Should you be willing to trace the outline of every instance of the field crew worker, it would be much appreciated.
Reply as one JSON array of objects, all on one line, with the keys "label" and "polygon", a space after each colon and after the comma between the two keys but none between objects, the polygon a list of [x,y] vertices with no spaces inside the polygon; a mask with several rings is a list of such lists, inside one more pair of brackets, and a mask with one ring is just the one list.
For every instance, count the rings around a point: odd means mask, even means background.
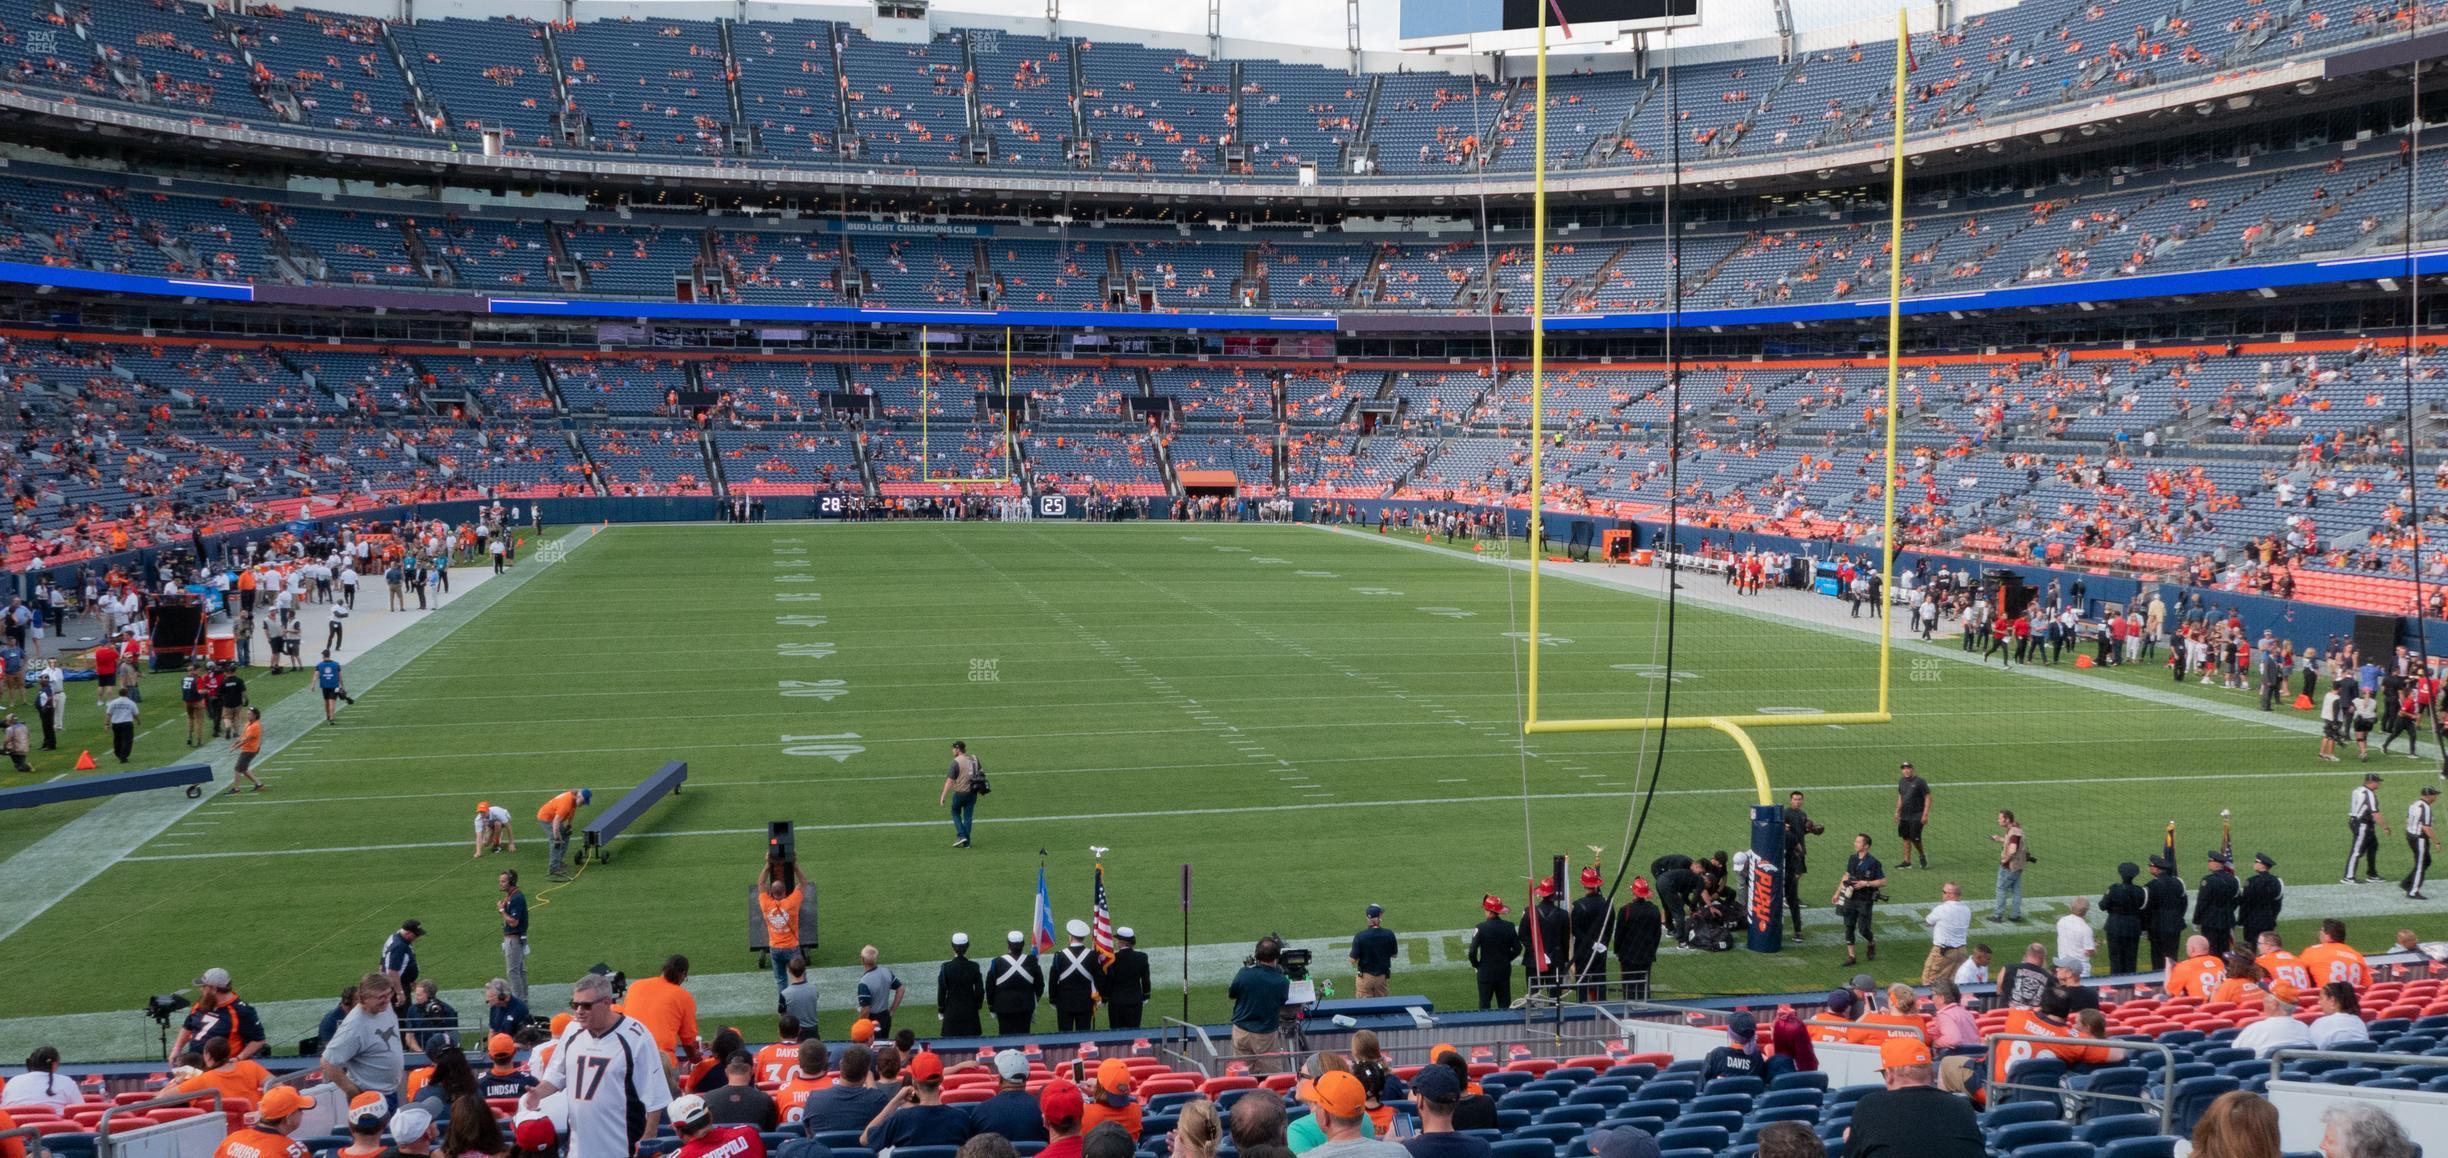
[{"label": "field crew worker", "polygon": [[507,844],[507,851],[515,853],[515,843],[511,828],[512,818],[508,809],[487,801],[480,801],[473,820],[474,848],[472,859],[481,858],[487,850],[502,851]]},{"label": "field crew worker", "polygon": [[299,1113],[316,1106],[315,1100],[289,1087],[276,1087],[266,1093],[258,1105],[257,1119],[252,1125],[230,1132],[215,1149],[212,1158],[309,1158],[309,1149],[289,1136],[299,1126]]},{"label": "field crew worker", "polygon": [[243,779],[253,784],[253,791],[260,792],[265,786],[251,771],[252,764],[259,757],[262,746],[262,728],[259,709],[248,708],[249,718],[243,729],[233,736],[233,745],[238,757],[229,794],[236,794],[238,790],[237,779]]},{"label": "field crew worker", "polygon": [[1385,997],[1388,993],[1391,963],[1398,949],[1396,935],[1382,926],[1383,907],[1372,902],[1365,909],[1366,926],[1355,935],[1349,951],[1349,959],[1355,971],[1355,996],[1359,998]]},{"label": "field crew worker", "polygon": [[986,983],[990,1007],[997,1019],[999,1036],[1029,1034],[1034,1011],[1045,990],[1045,980],[1035,955],[1027,951],[1027,940],[1019,930],[1008,933],[1006,954],[996,958],[986,967]]},{"label": "field crew worker", "polygon": [[759,914],[765,925],[767,950],[778,991],[788,988],[790,963],[800,957],[802,941],[800,926],[806,878],[794,860],[789,865],[789,879],[783,879],[782,866],[769,860],[760,873],[760,885],[757,895]]},{"label": "field crew worker", "polygon": [[536,814],[546,831],[550,851],[548,869],[551,876],[560,877],[566,874],[566,853],[577,809],[591,802],[591,789],[579,788],[563,792],[550,799]]},{"label": "field crew worker", "polygon": [[521,1099],[522,1108],[537,1109],[544,1098],[567,1091],[566,1158],[630,1158],[640,1140],[655,1134],[660,1114],[673,1098],[660,1051],[647,1027],[613,1009],[612,981],[606,974],[587,974],[574,983],[571,999],[575,1019],[557,1039],[553,1054],[539,1080]]}]

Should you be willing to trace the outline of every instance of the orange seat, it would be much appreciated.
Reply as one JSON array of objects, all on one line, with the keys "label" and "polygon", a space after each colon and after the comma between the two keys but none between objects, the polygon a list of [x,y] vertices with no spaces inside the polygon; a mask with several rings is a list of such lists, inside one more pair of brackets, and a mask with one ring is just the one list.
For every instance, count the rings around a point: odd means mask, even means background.
[{"label": "orange seat", "polygon": [[1197,1092],[1211,1099],[1223,1093],[1235,1090],[1257,1088],[1259,1084],[1257,1080],[1246,1076],[1227,1075],[1208,1079],[1199,1086]]}]

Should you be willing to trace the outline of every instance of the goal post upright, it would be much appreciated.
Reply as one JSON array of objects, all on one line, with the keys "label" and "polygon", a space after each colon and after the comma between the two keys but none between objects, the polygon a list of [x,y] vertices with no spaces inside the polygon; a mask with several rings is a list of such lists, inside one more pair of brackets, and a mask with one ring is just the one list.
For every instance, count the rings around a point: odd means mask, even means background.
[{"label": "goal post upright", "polygon": [[954,486],[992,486],[1016,482],[1016,447],[1011,414],[1012,392],[1012,327],[1003,327],[1001,432],[1002,472],[995,477],[938,476],[931,470],[931,449],[928,412],[935,397],[926,328],[922,323],[919,333],[921,360],[920,372],[921,480],[926,483]]},{"label": "goal post upright", "polygon": [[[1897,555],[1895,501],[1900,380],[1901,300],[1905,181],[1906,87],[1910,52],[1908,11],[1898,8],[1893,95],[1887,366],[1881,482],[1879,629],[1876,710],[1842,713],[1564,718],[1543,718],[1540,711],[1541,573],[1544,560],[1543,495],[1545,446],[1543,384],[1546,313],[1544,308],[1546,231],[1547,7],[1542,2],[1537,33],[1534,146],[1530,386],[1530,464],[1528,618],[1524,734],[1715,730],[1733,741],[1751,772],[1759,806],[1773,807],[1773,793],[1763,758],[1747,732],[1754,728],[1892,724],[1893,586]],[[1665,549],[1676,548],[1671,536]]]}]

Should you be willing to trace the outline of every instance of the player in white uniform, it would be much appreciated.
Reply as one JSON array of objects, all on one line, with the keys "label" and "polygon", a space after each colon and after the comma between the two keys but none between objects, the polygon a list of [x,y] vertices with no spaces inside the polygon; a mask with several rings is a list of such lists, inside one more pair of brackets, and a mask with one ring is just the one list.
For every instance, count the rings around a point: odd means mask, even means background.
[{"label": "player in white uniform", "polygon": [[[641,1023],[612,1010],[613,993],[610,977],[589,973],[574,984],[571,1001],[576,1018],[560,1037],[535,1086],[524,1095],[521,1106],[532,1109],[554,1094],[567,1091],[568,1119],[565,1134],[567,1158],[630,1158],[640,1140],[654,1135],[662,1109],[672,1100],[660,1051],[650,1032]],[[638,1116],[632,1128],[633,1106]]]}]

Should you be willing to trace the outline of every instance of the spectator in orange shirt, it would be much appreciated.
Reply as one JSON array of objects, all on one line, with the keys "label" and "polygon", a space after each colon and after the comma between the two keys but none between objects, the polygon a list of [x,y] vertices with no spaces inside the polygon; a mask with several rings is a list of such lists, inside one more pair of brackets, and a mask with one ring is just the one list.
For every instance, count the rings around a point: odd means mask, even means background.
[{"label": "spectator in orange shirt", "polygon": [[2170,964],[2166,977],[2166,995],[2171,998],[2188,996],[2208,1000],[2225,979],[2223,959],[2209,953],[2207,937],[2197,934],[2188,938],[2186,944],[2187,960]]},{"label": "spectator in orange shirt", "polygon": [[798,1043],[797,1067],[774,1093],[775,1103],[780,1107],[783,1125],[798,1125],[802,1120],[808,1095],[836,1084],[835,1075],[830,1072],[827,1046],[822,1040],[811,1037]]},{"label": "spectator in orange shirt", "polygon": [[550,850],[548,871],[553,878],[563,878],[566,874],[565,857],[577,809],[591,802],[591,789],[579,788],[564,792],[550,799],[537,813],[537,818],[545,827]]},{"label": "spectator in orange shirt", "polygon": [[1086,1106],[1082,1120],[1083,1133],[1107,1121],[1115,1122],[1135,1141],[1139,1140],[1143,1129],[1141,1104],[1131,1096],[1132,1084],[1130,1069],[1121,1058],[1108,1058],[1101,1063],[1086,1094]]},{"label": "spectator in orange shirt", "polygon": [[677,1058],[685,1066],[693,1064],[701,1052],[697,1029],[697,1009],[695,999],[683,985],[689,973],[689,961],[684,955],[674,954],[665,960],[659,976],[631,983],[625,999],[625,1012],[646,1027],[663,1050]]},{"label": "spectator in orange shirt", "polygon": [[794,1017],[782,1015],[777,1023],[778,1039],[775,1043],[755,1050],[753,1059],[755,1079],[758,1083],[780,1083],[786,1081],[797,1067],[800,1048],[801,1027]]},{"label": "spectator in orange shirt", "polygon": [[251,765],[260,753],[262,746],[262,728],[259,709],[249,707],[247,721],[242,732],[233,741],[233,746],[239,756],[229,794],[238,793],[237,780],[241,778],[253,784],[253,791],[260,792],[265,786],[251,771]]},{"label": "spectator in orange shirt", "polygon": [[2212,1002],[2258,1007],[2268,990],[2267,980],[2251,957],[2240,949],[2228,955],[2225,965],[2225,977],[2213,993]]},{"label": "spectator in orange shirt", "polygon": [[[0,1138],[0,1158],[27,1158],[25,1142],[21,1137]],[[19,1128],[15,1119],[4,1109],[0,1109],[0,1135]]]},{"label": "spectator in orange shirt", "polygon": [[2359,991],[2372,983],[2372,973],[2363,955],[2345,943],[2347,932],[2342,921],[2331,917],[2320,922],[2319,943],[2299,953],[2299,960],[2316,986],[2344,982]]},{"label": "spectator in orange shirt", "polygon": [[2066,1002],[2061,994],[2051,991],[2036,1010],[2010,1010],[1998,1036],[2015,1035],[2039,1036],[2068,1039],[2064,1043],[2016,1041],[1992,1044],[1990,1081],[1994,1084],[2006,1081],[2013,1065],[2045,1053],[2057,1056],[2069,1067],[2101,1065],[2111,1060],[2114,1052],[2105,1046],[2083,1044],[2066,1021]]},{"label": "spectator in orange shirt", "polygon": [[266,1094],[258,1106],[258,1118],[252,1125],[230,1132],[214,1151],[212,1158],[309,1158],[307,1147],[288,1136],[298,1127],[300,1113],[317,1105],[315,1100],[288,1087],[277,1087]]},{"label": "spectator in orange shirt", "polygon": [[1876,1044],[1887,1036],[1883,1030],[1861,1028],[1854,1020],[1856,1005],[1854,994],[1848,987],[1829,991],[1823,1011],[1811,1020],[1811,1037],[1814,1042],[1828,1044]]},{"label": "spectator in orange shirt", "polygon": [[204,1071],[175,1086],[173,1093],[208,1089],[220,1091],[224,1105],[242,1100],[251,1103],[259,1099],[271,1075],[260,1065],[248,1059],[232,1060],[229,1038],[214,1035],[203,1042]]}]

